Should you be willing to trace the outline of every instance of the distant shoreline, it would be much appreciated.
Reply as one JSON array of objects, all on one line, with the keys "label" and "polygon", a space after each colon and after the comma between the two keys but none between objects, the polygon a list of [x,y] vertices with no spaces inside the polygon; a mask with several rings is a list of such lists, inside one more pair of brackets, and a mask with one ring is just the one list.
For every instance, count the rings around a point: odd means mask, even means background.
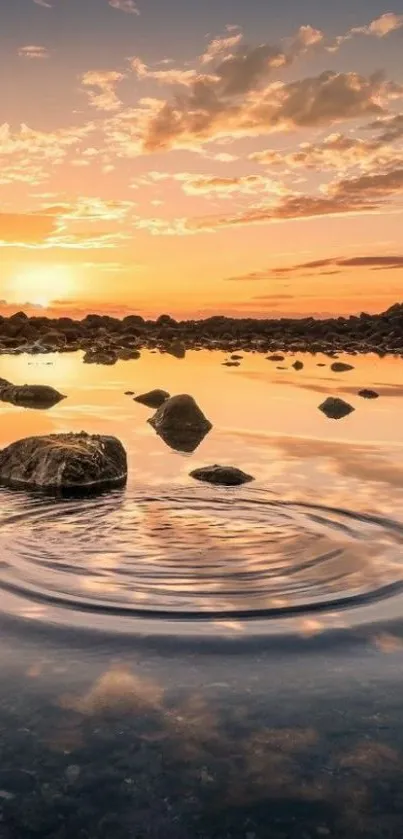
[{"label": "distant shoreline", "polygon": [[9,317],[0,316],[0,354],[85,351],[88,360],[97,363],[111,364],[120,359],[136,358],[140,349],[155,349],[182,358],[187,350],[214,349],[229,352],[241,350],[265,353],[272,351],[326,353],[343,352],[353,354],[369,353],[403,355],[403,303],[397,303],[383,313],[372,315],[366,313],[356,316],[316,319],[312,317],[297,319],[288,318],[270,319],[236,318],[215,316],[202,320],[176,321],[168,315],[162,315],[155,320],[147,320],[138,315],[130,315],[120,319],[106,315],[89,314],[82,321],[66,317],[52,318],[41,316],[28,316],[21,311]]}]

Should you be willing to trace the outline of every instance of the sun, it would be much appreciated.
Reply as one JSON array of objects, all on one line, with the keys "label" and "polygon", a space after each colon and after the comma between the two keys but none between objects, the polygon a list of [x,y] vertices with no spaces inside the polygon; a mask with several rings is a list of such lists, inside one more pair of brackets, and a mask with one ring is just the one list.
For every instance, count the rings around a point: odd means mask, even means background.
[{"label": "sun", "polygon": [[31,304],[48,308],[54,301],[72,298],[74,294],[75,278],[68,266],[58,265],[43,267],[36,267],[28,269],[14,276],[10,283],[10,293],[7,298],[12,302],[23,304]]}]

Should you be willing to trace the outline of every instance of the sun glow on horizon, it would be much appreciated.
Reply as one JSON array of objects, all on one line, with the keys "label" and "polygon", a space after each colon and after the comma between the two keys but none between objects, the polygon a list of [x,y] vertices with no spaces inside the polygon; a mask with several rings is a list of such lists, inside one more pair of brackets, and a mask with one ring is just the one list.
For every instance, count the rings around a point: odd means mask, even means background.
[{"label": "sun glow on horizon", "polygon": [[46,308],[56,301],[73,299],[74,291],[76,287],[76,279],[69,267],[61,265],[43,267],[37,266],[24,270],[16,275],[10,280],[7,296],[8,302],[23,304],[32,304]]}]

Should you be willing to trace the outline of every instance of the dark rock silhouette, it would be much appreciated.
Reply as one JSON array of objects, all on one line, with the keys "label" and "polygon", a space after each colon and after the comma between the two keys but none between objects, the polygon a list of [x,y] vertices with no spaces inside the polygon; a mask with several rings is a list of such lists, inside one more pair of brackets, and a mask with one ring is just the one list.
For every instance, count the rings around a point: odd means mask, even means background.
[{"label": "dark rock silhouette", "polygon": [[353,365],[341,362],[335,362],[331,364],[331,368],[330,369],[334,372],[345,372],[354,369]]},{"label": "dark rock silhouette", "polygon": [[135,396],[134,401],[147,406],[151,408],[158,409],[166,400],[170,398],[170,394],[163,390],[159,389],[155,389],[146,393]]},{"label": "dark rock silhouette", "polygon": [[351,405],[340,398],[336,397],[328,397],[318,408],[329,418],[336,419],[340,419],[346,416],[355,410]]},{"label": "dark rock silhouette", "polygon": [[125,483],[127,476],[127,459],[125,449],[116,437],[92,435],[81,433],[56,434],[27,438],[14,442],[0,452],[0,483],[11,487],[22,488],[34,488],[52,491],[97,491]]},{"label": "dark rock silhouette", "polygon": [[375,399],[379,398],[379,394],[375,391],[370,389],[363,389],[358,392],[359,396],[366,399]]},{"label": "dark rock silhouette", "polygon": [[303,369],[304,367],[304,365],[302,361],[296,360],[292,365],[293,368],[297,371],[299,371]]},{"label": "dark rock silhouette", "polygon": [[267,356],[267,360],[274,362],[280,362],[284,360],[286,360],[285,359],[284,355],[278,354],[276,353],[269,356]]},{"label": "dark rock silhouette", "polygon": [[204,467],[194,470],[190,474],[190,476],[200,481],[206,482],[219,485],[234,486],[243,484],[254,480],[254,478],[236,467],[213,465],[214,466]]},{"label": "dark rock silhouette", "polygon": [[229,360],[222,363],[222,366],[231,367],[238,367],[240,366],[240,362],[238,361],[233,361]]},{"label": "dark rock silhouette", "polygon": [[30,408],[43,409],[48,409],[67,397],[49,386],[41,385],[24,385],[20,386],[12,384],[6,380],[0,378],[0,400],[17,406]]},{"label": "dark rock silhouette", "polygon": [[212,425],[202,412],[193,398],[185,393],[170,398],[164,402],[154,415],[148,421],[163,440],[172,448],[179,451],[193,452],[211,429]]}]

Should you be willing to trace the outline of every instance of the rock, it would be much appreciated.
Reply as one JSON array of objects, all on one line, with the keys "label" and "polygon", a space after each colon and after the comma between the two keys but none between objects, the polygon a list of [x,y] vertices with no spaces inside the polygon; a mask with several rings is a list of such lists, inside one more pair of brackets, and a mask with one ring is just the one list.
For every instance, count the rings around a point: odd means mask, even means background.
[{"label": "rock", "polygon": [[268,355],[266,360],[269,360],[273,362],[280,362],[285,360],[285,359],[284,355],[278,354],[273,354],[269,356]]},{"label": "rock", "polygon": [[117,362],[118,358],[117,352],[114,350],[99,349],[101,350],[91,349],[86,352],[83,358],[83,363],[90,364],[113,365]]},{"label": "rock", "polygon": [[302,361],[296,360],[292,365],[293,368],[297,371],[299,371],[303,369],[304,367],[304,365]]},{"label": "rock", "polygon": [[181,342],[175,342],[165,347],[165,352],[179,359],[185,358],[186,352],[186,348]]},{"label": "rock", "polygon": [[49,386],[39,385],[29,385],[17,386],[12,384],[4,379],[0,379],[0,400],[17,406],[42,409],[50,408],[67,397]]},{"label": "rock", "polygon": [[366,399],[375,399],[379,398],[379,394],[375,391],[370,389],[363,389],[358,392],[359,396]]},{"label": "rock", "polygon": [[190,476],[200,481],[229,486],[234,486],[243,484],[254,480],[254,478],[235,467],[214,465],[212,466],[199,468],[191,472]]},{"label": "rock", "polygon": [[346,416],[355,410],[351,405],[340,398],[336,397],[328,397],[318,408],[329,418],[336,419],[340,419]]},{"label": "rock", "polygon": [[332,362],[330,369],[334,372],[343,372],[348,371],[353,369],[355,368],[351,365],[341,362],[334,362],[333,364]]},{"label": "rock", "polygon": [[155,389],[146,393],[136,396],[134,400],[135,401],[148,407],[158,409],[166,400],[170,398],[170,394],[163,390],[159,389]]},{"label": "rock", "polygon": [[117,350],[117,355],[119,360],[138,360],[141,356],[140,351],[134,348],[122,347]]},{"label": "rock", "polygon": [[222,363],[222,366],[231,367],[238,367],[240,366],[240,362],[238,361],[230,361],[230,360]]},{"label": "rock", "polygon": [[243,358],[243,356],[239,354],[231,354],[230,359],[235,361],[242,360]]},{"label": "rock", "polygon": [[115,437],[92,435],[81,433],[54,434],[43,436],[26,438],[13,443],[0,452],[0,484],[18,488],[35,488],[50,491],[96,491],[124,484],[127,477],[127,458],[125,450],[119,440]]},{"label": "rock", "polygon": [[315,366],[320,367],[325,367],[326,365],[326,363],[317,363],[317,365]]},{"label": "rock", "polygon": [[134,396],[134,392],[132,391],[126,391],[124,394],[124,395],[129,396]]},{"label": "rock", "polygon": [[167,399],[148,421],[153,427],[159,436],[172,448],[179,451],[190,452],[194,451],[213,426],[206,418],[192,397],[186,394],[182,394]]}]

